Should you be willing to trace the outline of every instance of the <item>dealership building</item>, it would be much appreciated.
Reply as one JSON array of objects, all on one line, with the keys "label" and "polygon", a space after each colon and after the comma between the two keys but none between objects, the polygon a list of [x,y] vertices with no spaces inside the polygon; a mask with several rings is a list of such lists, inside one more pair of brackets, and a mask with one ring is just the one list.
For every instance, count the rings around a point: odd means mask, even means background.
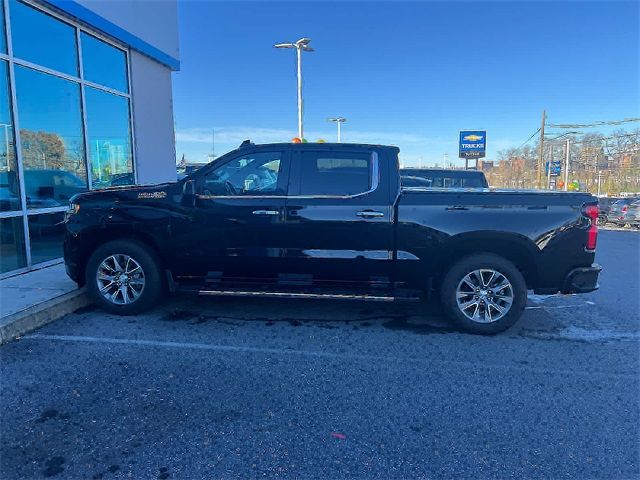
[{"label": "dealership building", "polygon": [[0,278],[58,261],[62,255],[63,221],[70,197],[79,192],[135,183],[154,183],[176,179],[171,73],[179,69],[177,7],[176,0],[145,1],[79,0],[0,0],[0,163]]}]

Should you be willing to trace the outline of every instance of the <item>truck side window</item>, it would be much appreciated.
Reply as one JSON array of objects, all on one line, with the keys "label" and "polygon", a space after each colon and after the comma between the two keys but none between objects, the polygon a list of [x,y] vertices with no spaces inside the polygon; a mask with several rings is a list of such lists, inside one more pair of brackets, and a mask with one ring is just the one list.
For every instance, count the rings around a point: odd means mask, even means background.
[{"label": "truck side window", "polygon": [[353,195],[369,191],[371,187],[372,173],[372,165],[371,154],[366,153],[304,152],[301,157],[300,174],[300,195]]},{"label": "truck side window", "polygon": [[226,196],[247,195],[272,195],[283,194],[277,190],[278,178],[281,166],[281,152],[256,152],[241,156],[229,161],[207,173],[204,178],[202,193],[206,195]]}]

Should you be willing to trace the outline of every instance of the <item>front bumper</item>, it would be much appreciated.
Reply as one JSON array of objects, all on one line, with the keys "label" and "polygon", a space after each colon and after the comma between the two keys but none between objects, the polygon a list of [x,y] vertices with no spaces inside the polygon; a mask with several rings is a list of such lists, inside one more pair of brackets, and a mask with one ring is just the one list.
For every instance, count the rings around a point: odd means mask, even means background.
[{"label": "front bumper", "polygon": [[599,288],[598,279],[599,274],[602,269],[601,265],[593,263],[590,267],[582,267],[571,270],[565,278],[563,286],[562,293],[566,294],[573,293],[586,293],[594,291]]},{"label": "front bumper", "polygon": [[79,284],[82,284],[82,273],[80,265],[78,261],[80,250],[75,238],[67,232],[63,246],[63,252],[66,273],[72,280]]}]

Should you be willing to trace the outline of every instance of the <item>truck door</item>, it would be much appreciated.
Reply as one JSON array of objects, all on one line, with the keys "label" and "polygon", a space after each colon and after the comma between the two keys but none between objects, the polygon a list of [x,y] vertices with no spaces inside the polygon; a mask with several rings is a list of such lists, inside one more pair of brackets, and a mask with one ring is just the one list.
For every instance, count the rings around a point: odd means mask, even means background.
[{"label": "truck door", "polygon": [[388,286],[391,276],[393,237],[392,210],[389,199],[388,164],[374,151],[342,146],[338,149],[332,146],[316,150],[304,148],[292,153],[291,178],[286,205],[286,245],[285,250],[287,272],[299,274],[312,279],[314,286]]},{"label": "truck door", "polygon": [[281,268],[285,197],[288,178],[288,152],[262,150],[249,150],[213,166],[198,177],[192,227],[181,235],[182,249],[176,249],[181,255],[176,269],[197,277],[205,276],[212,281],[223,281],[249,282],[263,279],[267,281],[277,279],[277,271]]}]

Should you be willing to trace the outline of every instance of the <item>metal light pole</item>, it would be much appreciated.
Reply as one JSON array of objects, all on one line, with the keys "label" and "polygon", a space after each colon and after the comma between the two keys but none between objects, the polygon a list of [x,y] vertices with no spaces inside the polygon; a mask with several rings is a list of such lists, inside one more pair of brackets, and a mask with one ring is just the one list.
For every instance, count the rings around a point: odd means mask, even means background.
[{"label": "metal light pole", "polygon": [[570,138],[566,138],[565,151],[565,162],[564,181],[564,185],[563,189],[564,191],[568,191],[569,168],[570,164],[570,146],[571,142]]},{"label": "metal light pole", "polygon": [[301,53],[303,51],[313,52],[313,48],[309,47],[308,45],[311,39],[305,37],[300,39],[294,43],[279,43],[274,45],[275,48],[295,48],[297,56],[297,90],[298,112],[298,136],[302,141],[303,135],[303,107],[302,84]]},{"label": "metal light pole", "polygon": [[6,160],[6,165],[7,171],[11,171],[11,166],[9,160],[9,147],[8,128],[12,126],[9,124],[0,124],[4,129],[5,144]]},{"label": "metal light pole", "polygon": [[547,190],[551,190],[551,173],[553,158],[553,145],[550,145],[549,152],[549,159],[547,163],[548,166],[547,171]]},{"label": "metal light pole", "polygon": [[597,196],[600,197],[601,193],[601,186],[602,172],[600,169],[598,172],[598,183]]},{"label": "metal light pole", "polygon": [[334,118],[330,118],[327,120],[337,124],[337,142],[341,144],[341,123],[343,123],[347,121],[347,119],[343,117],[336,117]]}]

